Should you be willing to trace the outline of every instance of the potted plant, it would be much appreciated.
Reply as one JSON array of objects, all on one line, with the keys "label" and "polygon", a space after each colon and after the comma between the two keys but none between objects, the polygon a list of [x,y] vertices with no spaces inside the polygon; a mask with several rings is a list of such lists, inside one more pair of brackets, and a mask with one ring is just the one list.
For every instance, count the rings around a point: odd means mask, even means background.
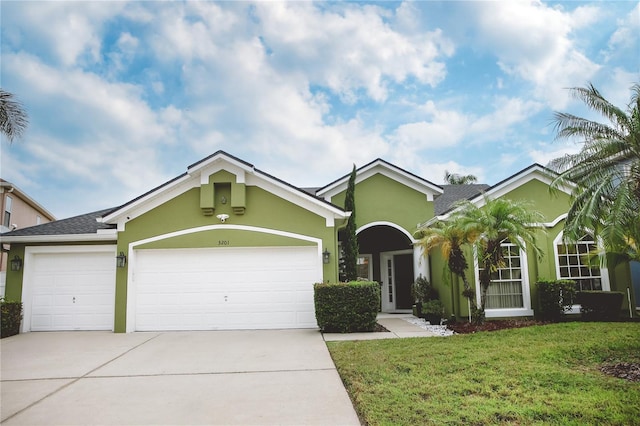
[{"label": "potted plant", "polygon": [[437,298],[438,296],[437,292],[430,283],[424,276],[420,275],[412,285],[411,290],[415,303],[413,306],[413,315],[422,319],[423,315],[422,305],[426,302],[433,299]]},{"label": "potted plant", "polygon": [[422,314],[426,321],[428,321],[432,325],[440,325],[442,318],[444,310],[444,306],[440,300],[434,299],[436,300],[430,300],[422,304]]}]

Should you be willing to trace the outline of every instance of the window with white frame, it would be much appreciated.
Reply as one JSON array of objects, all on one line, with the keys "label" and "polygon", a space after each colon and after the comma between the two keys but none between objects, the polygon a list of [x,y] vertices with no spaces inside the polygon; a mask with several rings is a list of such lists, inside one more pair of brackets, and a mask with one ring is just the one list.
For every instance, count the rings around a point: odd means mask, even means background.
[{"label": "window with white frame", "polygon": [[520,250],[515,244],[505,241],[501,245],[503,253],[504,264],[491,274],[491,281],[487,292],[485,304],[485,309],[521,309],[526,307],[525,303],[523,279],[523,261]]},{"label": "window with white frame", "polygon": [[[504,262],[497,270],[492,273],[485,303],[485,313],[487,317],[518,316],[532,316],[530,289],[526,251],[506,239],[501,245]],[[476,283],[479,283],[479,275],[482,270],[478,263],[477,252],[474,257]],[[477,302],[481,301],[481,292],[479,284],[476,288]]]},{"label": "window with white frame", "polygon": [[10,229],[11,223],[12,201],[12,197],[8,196],[6,196],[5,201],[5,208],[3,214],[3,226]]},{"label": "window with white frame", "polygon": [[591,236],[586,236],[576,242],[564,242],[561,233],[555,241],[556,265],[558,278],[563,279],[569,279],[576,282],[577,291],[609,290],[607,275],[605,270],[589,264],[587,255],[597,249],[597,244]]}]

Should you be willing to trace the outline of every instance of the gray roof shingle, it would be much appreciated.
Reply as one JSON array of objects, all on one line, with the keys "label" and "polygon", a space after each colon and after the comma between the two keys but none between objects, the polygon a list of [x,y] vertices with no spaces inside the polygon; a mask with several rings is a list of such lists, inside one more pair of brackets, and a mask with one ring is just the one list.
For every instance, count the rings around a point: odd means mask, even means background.
[{"label": "gray roof shingle", "polygon": [[65,219],[63,219],[39,225],[17,229],[13,231],[2,234],[2,237],[29,236],[61,235],[80,234],[96,234],[98,230],[115,228],[116,226],[98,222],[96,219],[101,217],[114,208],[110,208]]},{"label": "gray roof shingle", "polygon": [[448,184],[446,185],[441,185],[443,189],[443,194],[435,198],[434,205],[435,214],[440,215],[450,210],[457,201],[465,200],[474,197],[487,190],[490,186],[486,184],[474,184],[454,185]]}]

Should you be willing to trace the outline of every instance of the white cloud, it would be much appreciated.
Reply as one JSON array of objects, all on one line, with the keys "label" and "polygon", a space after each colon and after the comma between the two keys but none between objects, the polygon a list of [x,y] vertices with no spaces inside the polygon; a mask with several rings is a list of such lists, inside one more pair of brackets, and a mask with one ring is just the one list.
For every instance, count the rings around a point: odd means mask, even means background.
[{"label": "white cloud", "polygon": [[530,157],[533,162],[546,166],[551,160],[562,157],[567,154],[574,154],[580,151],[580,147],[577,145],[557,145],[554,150],[550,145],[545,143],[541,143],[540,146],[541,149],[535,149],[528,152],[528,156]]},{"label": "white cloud", "polygon": [[425,113],[427,120],[400,125],[390,137],[390,140],[396,144],[396,149],[401,151],[400,156],[404,156],[411,152],[415,153],[421,150],[431,148],[435,149],[457,145],[466,136],[470,122],[470,118],[454,110],[439,109],[433,101],[429,101],[421,108]]},{"label": "white cloud", "polygon": [[[36,175],[86,182],[105,194],[114,194],[119,191],[132,197],[161,182],[167,177],[161,170],[161,162],[158,156],[164,142],[171,139],[173,131],[171,118],[179,113],[170,108],[156,112],[140,99],[141,93],[135,86],[123,83],[110,83],[93,74],[77,70],[69,71],[51,67],[26,54],[3,55],[3,71],[13,76],[15,86],[28,108],[31,117],[28,138],[24,145],[34,162],[29,170]],[[14,169],[24,166],[18,163],[7,168]],[[57,203],[75,194],[65,194]],[[12,173],[24,173],[15,169]]]},{"label": "white cloud", "polygon": [[608,40],[608,52],[605,53],[609,57],[615,54],[619,54],[622,52],[629,52],[636,55],[636,59],[638,59],[639,36],[640,20],[640,3],[638,3],[634,9],[630,11],[628,15],[622,19],[618,19],[618,27]]},{"label": "white cloud", "polygon": [[[369,98],[381,102],[388,98],[389,82],[401,83],[411,76],[424,84],[434,86],[441,82],[446,74],[446,67],[442,60],[453,53],[453,46],[439,30],[417,33],[412,35],[394,31],[386,21],[394,19],[393,12],[371,5],[362,7],[345,4],[334,5],[332,9],[305,2],[284,3],[258,3],[256,9],[265,43],[273,52],[272,62],[282,71],[289,68],[305,72],[311,83],[325,85],[348,102],[354,102],[359,98],[358,91],[364,89]],[[401,8],[399,19],[406,20],[406,12]]]},{"label": "white cloud", "polygon": [[590,7],[580,7],[571,14],[559,8],[551,7],[539,1],[511,1],[507,2],[483,2],[473,4],[477,9],[478,36],[476,42],[497,56],[499,65],[505,72],[533,83],[535,92],[537,98],[546,100],[553,109],[563,108],[569,100],[563,88],[576,86],[576,82],[587,82],[601,67],[588,58],[576,45],[571,37],[574,30],[593,23],[596,19],[597,9]]},{"label": "white cloud", "polygon": [[420,153],[432,152],[443,149],[455,147],[463,143],[467,146],[488,143],[495,143],[510,138],[516,138],[513,143],[517,142],[518,136],[513,129],[527,120],[542,109],[542,105],[538,102],[500,96],[495,98],[486,114],[479,116],[468,114],[450,107],[445,107],[430,101],[419,107],[425,116],[425,120],[402,124],[388,137],[393,146],[393,156],[397,158],[419,157]]},{"label": "white cloud", "polygon": [[3,19],[10,19],[14,23],[6,33],[9,43],[21,44],[28,40],[32,41],[39,47],[43,54],[52,55],[56,62],[66,67],[70,67],[80,63],[100,61],[100,51],[102,44],[102,32],[105,21],[119,13],[127,4],[123,2],[6,2],[3,5]]}]

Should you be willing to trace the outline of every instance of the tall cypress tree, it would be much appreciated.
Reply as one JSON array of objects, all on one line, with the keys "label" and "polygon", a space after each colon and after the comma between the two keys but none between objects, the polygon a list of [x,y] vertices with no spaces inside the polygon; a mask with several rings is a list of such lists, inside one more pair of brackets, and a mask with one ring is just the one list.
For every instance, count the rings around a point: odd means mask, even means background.
[{"label": "tall cypress tree", "polygon": [[357,280],[357,261],[359,250],[356,232],[357,227],[356,222],[355,191],[356,168],[354,164],[349,180],[345,198],[345,210],[350,211],[351,215],[346,226],[345,238],[343,243],[345,275],[346,281]]}]

